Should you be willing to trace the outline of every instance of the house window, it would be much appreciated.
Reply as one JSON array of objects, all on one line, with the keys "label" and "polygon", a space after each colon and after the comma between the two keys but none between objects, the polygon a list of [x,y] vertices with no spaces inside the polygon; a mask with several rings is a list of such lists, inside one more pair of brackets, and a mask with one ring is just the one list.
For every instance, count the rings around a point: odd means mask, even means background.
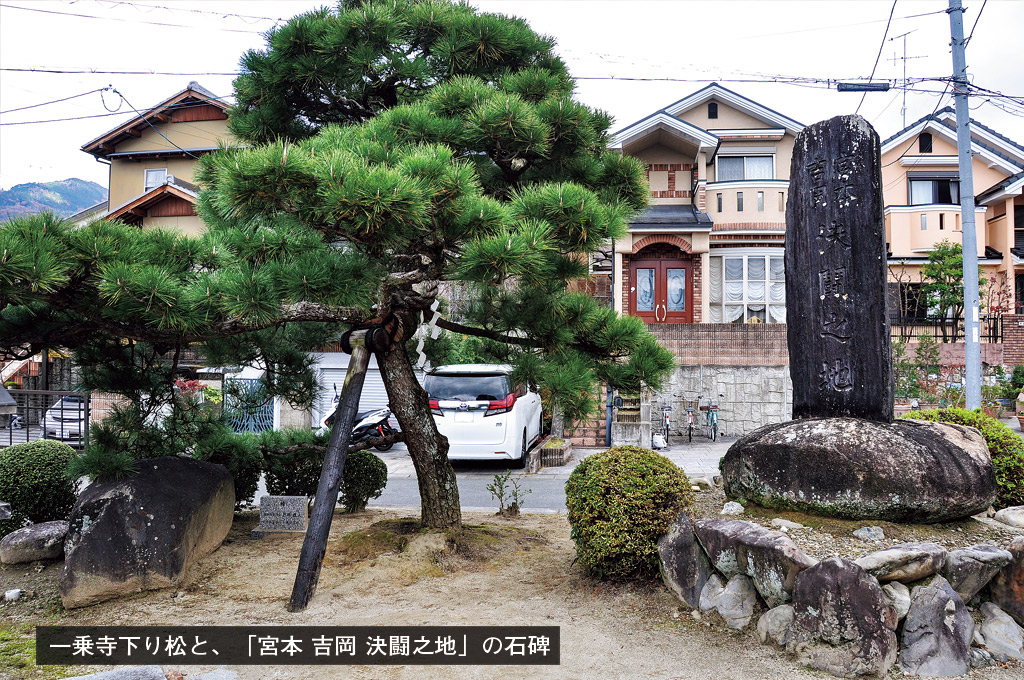
[{"label": "house window", "polygon": [[924,132],[919,137],[919,153],[932,153],[932,137],[931,133]]},{"label": "house window", "polygon": [[717,200],[717,210],[720,214],[723,210],[723,194],[718,192],[716,196]]},{"label": "house window", "polygon": [[772,179],[774,174],[773,157],[769,156],[719,156],[717,160],[717,181],[729,181],[757,179]]},{"label": "house window", "polygon": [[939,222],[938,227],[940,230],[944,230],[944,213],[939,213]]},{"label": "house window", "polygon": [[925,214],[920,215],[921,221],[921,229],[926,231],[927,227],[927,215]]},{"label": "house window", "polygon": [[910,205],[943,204],[956,205],[960,203],[959,192],[959,180],[955,178],[942,178],[910,179]]},{"label": "house window", "polygon": [[757,191],[757,209],[760,213],[764,211],[764,191]]},{"label": "house window", "polygon": [[926,319],[928,315],[927,300],[923,293],[923,284],[905,282],[897,283],[891,281],[888,285],[888,308],[890,312],[890,322],[895,324],[900,322],[917,321]]},{"label": "house window", "polygon": [[737,192],[736,196],[737,208],[738,213],[743,211],[743,192]]},{"label": "house window", "polygon": [[755,322],[784,323],[786,319],[784,263],[782,249],[760,249],[760,252],[723,256],[710,256],[708,277],[710,321],[718,323],[736,323]]},{"label": "house window", "polygon": [[785,192],[778,192],[778,209],[781,213],[785,211]]},{"label": "house window", "polygon": [[148,191],[165,183],[167,174],[166,169],[147,169],[145,172],[145,183],[144,190]]},{"label": "house window", "polygon": [[715,101],[708,104],[708,119],[718,119],[718,105]]}]

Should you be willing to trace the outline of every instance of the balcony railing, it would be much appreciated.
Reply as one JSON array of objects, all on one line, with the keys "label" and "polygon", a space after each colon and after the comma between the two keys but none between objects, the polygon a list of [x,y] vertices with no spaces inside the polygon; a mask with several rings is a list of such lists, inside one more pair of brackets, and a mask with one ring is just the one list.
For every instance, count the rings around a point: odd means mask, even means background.
[{"label": "balcony railing", "polygon": [[[955,321],[951,318],[929,317],[905,317],[896,314],[890,315],[891,341],[913,342],[924,336],[930,336],[941,342],[951,343],[956,342],[965,342],[964,319]],[[980,318],[980,343],[1002,343],[1003,331],[1002,316],[985,316]]]}]

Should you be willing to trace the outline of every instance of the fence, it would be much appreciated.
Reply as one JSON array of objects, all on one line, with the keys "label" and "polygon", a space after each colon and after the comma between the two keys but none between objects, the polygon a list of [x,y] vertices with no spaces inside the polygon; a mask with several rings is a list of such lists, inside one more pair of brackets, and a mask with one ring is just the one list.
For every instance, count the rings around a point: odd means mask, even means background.
[{"label": "fence", "polygon": [[[962,319],[955,323],[951,318],[928,317],[906,318],[897,315],[890,315],[890,331],[892,341],[914,341],[923,336],[930,336],[941,342],[951,343],[956,342],[964,342],[964,323]],[[1003,316],[994,317],[985,316],[980,318],[980,343],[999,343],[1003,341]]]},{"label": "fence", "polygon": [[0,415],[0,447],[43,439],[62,441],[76,447],[81,447],[87,444],[93,404],[90,394],[55,390],[9,389],[9,393],[16,402],[13,413]]}]

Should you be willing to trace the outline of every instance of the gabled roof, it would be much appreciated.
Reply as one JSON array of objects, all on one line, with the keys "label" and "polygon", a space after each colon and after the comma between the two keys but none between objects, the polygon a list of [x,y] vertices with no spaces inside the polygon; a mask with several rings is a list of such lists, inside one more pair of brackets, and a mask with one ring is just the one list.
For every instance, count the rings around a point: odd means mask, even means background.
[{"label": "gabled roof", "polygon": [[120,142],[128,138],[139,137],[142,130],[150,126],[148,121],[165,122],[171,120],[175,110],[200,105],[209,105],[225,112],[229,105],[219,97],[192,80],[186,88],[168,98],[124,123],[110,130],[82,146],[82,150],[99,158],[108,156]]},{"label": "gabled roof", "polygon": [[[1024,170],[1024,148],[971,118],[970,120],[972,153],[1011,176]],[[880,143],[882,155],[898,146],[914,139],[922,132],[927,130],[938,134],[955,145],[957,141],[957,136],[954,110],[947,106],[919,119]]]},{"label": "gabled roof", "polygon": [[166,182],[139,195],[119,206],[106,215],[106,219],[123,219],[130,223],[142,220],[139,211],[145,210],[169,198],[178,198],[194,205],[198,197],[198,187],[188,182],[169,176]]},{"label": "gabled roof", "polygon": [[783,128],[795,135],[801,131],[805,126],[797,121],[722,86],[715,82],[662,109],[671,116],[676,116],[712,99],[723,102],[768,124]]},{"label": "gabled roof", "polygon": [[108,200],[105,200],[67,217],[66,219],[72,222],[78,222],[95,215],[95,216],[100,217],[104,215],[108,208]]},{"label": "gabled roof", "polygon": [[632,141],[660,129],[670,134],[683,139],[695,145],[701,150],[714,151],[718,146],[720,141],[717,136],[691,124],[674,117],[663,111],[658,111],[613,134],[609,145],[610,149],[621,149]]},{"label": "gabled roof", "polygon": [[976,197],[978,202],[984,204],[991,201],[1004,198],[1008,196],[1017,196],[1024,193],[1024,171],[1009,177],[1002,182],[988,189],[980,194]]}]

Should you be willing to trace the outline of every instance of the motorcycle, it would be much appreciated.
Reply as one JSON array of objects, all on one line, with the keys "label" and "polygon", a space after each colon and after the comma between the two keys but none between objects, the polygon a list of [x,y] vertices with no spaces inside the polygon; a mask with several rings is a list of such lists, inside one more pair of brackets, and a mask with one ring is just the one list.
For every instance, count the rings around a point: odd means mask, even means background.
[{"label": "motorcycle", "polygon": [[[389,436],[399,431],[391,425],[389,418],[392,414],[389,408],[382,408],[357,414],[355,423],[350,438],[350,445],[360,443],[368,439]],[[394,442],[390,442],[373,446],[375,449],[382,452],[390,450]],[[324,425],[329,429],[333,426],[336,414],[332,412],[324,421]]]}]

